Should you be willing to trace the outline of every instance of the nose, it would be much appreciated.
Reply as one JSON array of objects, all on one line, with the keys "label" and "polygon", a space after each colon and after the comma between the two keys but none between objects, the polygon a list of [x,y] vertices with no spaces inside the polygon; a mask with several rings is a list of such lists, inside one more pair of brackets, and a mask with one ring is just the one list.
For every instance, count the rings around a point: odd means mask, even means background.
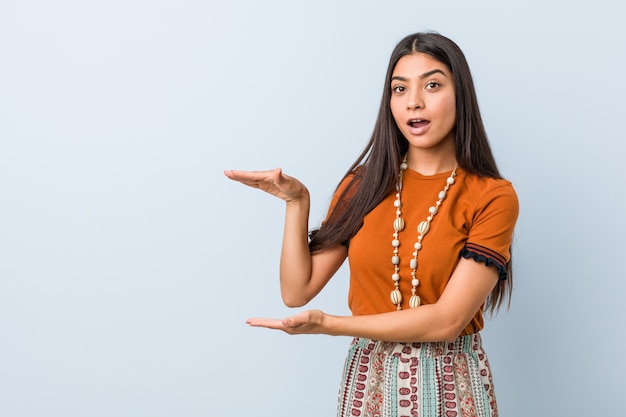
[{"label": "nose", "polygon": [[408,94],[407,105],[407,109],[409,110],[413,110],[423,108],[423,103],[421,97],[418,90],[414,89],[412,89],[413,91]]}]

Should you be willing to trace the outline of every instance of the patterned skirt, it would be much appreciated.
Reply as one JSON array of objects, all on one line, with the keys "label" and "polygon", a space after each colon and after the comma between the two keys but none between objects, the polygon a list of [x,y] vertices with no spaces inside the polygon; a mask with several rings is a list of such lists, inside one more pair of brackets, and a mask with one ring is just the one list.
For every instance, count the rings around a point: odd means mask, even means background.
[{"label": "patterned skirt", "polygon": [[408,343],[390,343],[356,338],[352,341],[345,364],[342,383],[339,394],[338,417],[470,417],[497,416],[497,409],[491,373],[487,359],[483,350],[479,333],[460,337],[452,342]]}]

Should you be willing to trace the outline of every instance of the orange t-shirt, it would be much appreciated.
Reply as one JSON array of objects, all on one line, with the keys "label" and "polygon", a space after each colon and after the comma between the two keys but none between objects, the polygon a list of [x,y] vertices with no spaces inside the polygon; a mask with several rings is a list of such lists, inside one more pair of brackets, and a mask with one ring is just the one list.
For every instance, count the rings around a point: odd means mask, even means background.
[{"label": "orange t-shirt", "polygon": [[[420,281],[417,291],[423,305],[435,303],[443,292],[461,256],[469,257],[498,269],[501,279],[506,279],[506,264],[510,258],[510,247],[519,209],[517,197],[511,183],[507,180],[480,177],[458,168],[455,182],[450,188],[430,226],[430,231],[425,235],[418,257],[417,277]],[[392,253],[393,225],[395,217],[395,192],[389,195],[369,213],[364,218],[363,226],[349,242],[348,259],[350,270],[350,281],[348,303],[353,315],[364,315],[395,311],[397,307],[390,301],[390,293],[393,289],[392,275],[394,268],[391,262]],[[403,295],[402,308],[407,310],[411,291],[411,270],[409,265],[417,235],[417,225],[429,215],[428,209],[438,200],[438,194],[444,187],[451,171],[428,176],[409,169],[403,173],[402,214],[407,227],[399,234],[400,277],[400,289]],[[474,333],[483,328],[482,307],[463,331],[462,335]],[[330,207],[337,202],[337,192]]]}]

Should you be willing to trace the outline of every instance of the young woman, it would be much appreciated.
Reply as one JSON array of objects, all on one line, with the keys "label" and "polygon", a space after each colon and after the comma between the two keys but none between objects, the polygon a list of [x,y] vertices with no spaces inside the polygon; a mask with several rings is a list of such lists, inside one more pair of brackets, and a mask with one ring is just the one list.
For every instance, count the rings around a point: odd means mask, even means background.
[{"label": "young woman", "polygon": [[305,306],[321,290],[347,258],[350,266],[349,306],[353,316],[333,316],[318,310],[305,311],[285,319],[248,319],[248,325],[281,330],[290,334],[328,334],[354,337],[346,360],[339,397],[338,416],[496,416],[497,410],[490,368],[481,344],[480,331],[483,327],[483,308],[494,313],[511,294],[511,243],[519,205],[511,183],[501,178],[488,143],[478,107],[471,74],[461,49],[449,39],[436,33],[418,33],[405,37],[392,52],[379,113],[370,142],[339,184],[323,225],[308,235],[309,193],[303,184],[278,169],[258,172],[225,171],[229,178],[270,193],[286,201],[286,216],[280,267],[281,296],[288,307]]}]

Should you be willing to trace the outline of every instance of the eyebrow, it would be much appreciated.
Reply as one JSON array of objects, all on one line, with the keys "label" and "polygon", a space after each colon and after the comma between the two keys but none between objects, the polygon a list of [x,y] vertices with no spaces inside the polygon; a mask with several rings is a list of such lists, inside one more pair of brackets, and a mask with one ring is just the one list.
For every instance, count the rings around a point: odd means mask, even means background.
[{"label": "eyebrow", "polygon": [[[437,73],[439,73],[445,76],[447,75],[441,70],[439,69],[435,69],[430,71],[429,71],[420,75],[419,78],[422,79],[426,78]],[[399,76],[394,76],[390,79],[392,80],[407,81],[409,80],[405,77]]]}]

